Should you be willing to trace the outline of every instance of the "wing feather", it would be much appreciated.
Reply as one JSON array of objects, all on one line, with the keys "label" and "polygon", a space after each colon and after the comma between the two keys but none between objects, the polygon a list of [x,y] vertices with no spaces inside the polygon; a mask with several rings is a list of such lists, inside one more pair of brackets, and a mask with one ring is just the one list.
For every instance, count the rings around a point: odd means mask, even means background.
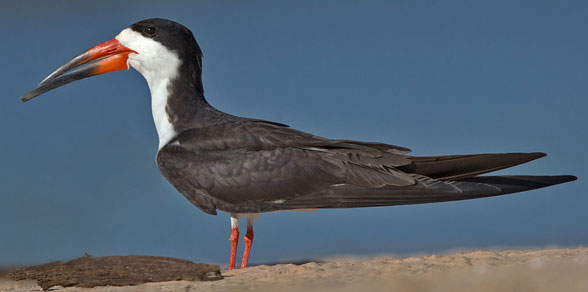
[{"label": "wing feather", "polygon": [[158,152],[157,161],[161,171],[170,182],[195,205],[210,214],[215,214],[217,209],[239,213],[271,211],[286,209],[365,207],[425,203],[469,199],[512,193],[559,183],[575,179],[571,177],[536,177],[528,176],[506,177],[478,177],[477,175],[526,162],[545,155],[541,153],[490,154],[425,157],[405,156],[410,150],[403,147],[380,143],[345,140],[331,140],[289,128],[284,125],[258,120],[245,119],[184,131]]},{"label": "wing feather", "polygon": [[[198,206],[208,210],[216,208],[224,209],[261,203],[271,201],[283,201],[327,190],[332,184],[349,184],[363,187],[402,186],[416,184],[413,177],[395,168],[412,162],[403,155],[407,148],[377,143],[356,142],[347,140],[331,140],[288,128],[280,125],[257,121],[227,123],[211,127],[192,129],[179,134],[176,139],[159,151],[157,159],[160,169],[166,178],[181,192]],[[196,200],[194,196],[205,196],[207,200]]]}]

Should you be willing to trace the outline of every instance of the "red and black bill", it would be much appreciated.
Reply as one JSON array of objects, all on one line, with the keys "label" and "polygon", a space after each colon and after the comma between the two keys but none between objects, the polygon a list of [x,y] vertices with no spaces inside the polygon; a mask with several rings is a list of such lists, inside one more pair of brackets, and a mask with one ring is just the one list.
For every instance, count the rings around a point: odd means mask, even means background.
[{"label": "red and black bill", "polygon": [[112,39],[96,46],[78,55],[60,67],[43,80],[36,88],[28,92],[21,97],[21,101],[25,102],[33,98],[46,92],[74,81],[101,74],[121,70],[128,69],[127,61],[129,53],[138,53],[124,46],[117,39]]}]

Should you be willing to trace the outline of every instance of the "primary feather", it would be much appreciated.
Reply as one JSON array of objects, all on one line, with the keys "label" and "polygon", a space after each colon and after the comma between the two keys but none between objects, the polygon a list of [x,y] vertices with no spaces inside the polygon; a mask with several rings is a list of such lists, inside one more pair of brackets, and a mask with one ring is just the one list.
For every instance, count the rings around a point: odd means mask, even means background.
[{"label": "primary feather", "polygon": [[481,174],[509,167],[543,157],[544,153],[522,153],[459,155],[430,157],[407,156],[409,149],[394,145],[346,140],[332,140],[292,129],[284,125],[258,120],[236,118],[213,126],[190,129],[179,134],[174,141],[161,149],[158,154],[158,164],[165,177],[188,199],[207,213],[215,214],[217,209],[233,213],[253,213],[292,209],[365,207],[425,203],[469,199],[499,195],[542,187],[575,179],[571,176],[547,177],[475,177]]}]

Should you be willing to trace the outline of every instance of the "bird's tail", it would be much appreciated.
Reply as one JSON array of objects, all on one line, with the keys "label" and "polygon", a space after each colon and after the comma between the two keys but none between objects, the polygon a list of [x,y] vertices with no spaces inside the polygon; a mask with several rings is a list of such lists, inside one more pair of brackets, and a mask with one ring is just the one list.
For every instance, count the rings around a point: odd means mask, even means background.
[{"label": "bird's tail", "polygon": [[398,169],[407,173],[411,173],[418,174],[432,178],[443,180],[455,180],[463,178],[470,177],[503,169],[528,162],[546,156],[545,153],[535,152],[537,153],[511,153],[489,154],[454,155],[442,156],[420,156],[408,156],[412,163],[398,168]]},{"label": "bird's tail", "polygon": [[514,166],[546,156],[546,153],[508,153],[504,154],[482,154],[418,157],[410,156],[411,164],[396,168],[415,177],[416,184],[409,186],[359,187],[351,185],[335,185],[328,191],[300,197],[289,200],[280,205],[278,209],[337,208],[368,207],[429,203],[472,199],[509,194],[541,188],[576,180],[575,176],[568,175],[552,176],[534,176],[526,175],[504,176],[478,176],[482,174]]},{"label": "bird's tail", "polygon": [[415,175],[417,184],[413,186],[372,188],[372,189],[342,186],[333,188],[332,192],[300,197],[293,199],[281,204],[280,209],[334,208],[347,208],[385,206],[430,203],[472,199],[502,195],[541,188],[576,180],[575,176],[568,175],[556,176],[529,176],[525,175],[515,176],[487,176],[471,177],[457,180],[443,181],[422,176]]}]

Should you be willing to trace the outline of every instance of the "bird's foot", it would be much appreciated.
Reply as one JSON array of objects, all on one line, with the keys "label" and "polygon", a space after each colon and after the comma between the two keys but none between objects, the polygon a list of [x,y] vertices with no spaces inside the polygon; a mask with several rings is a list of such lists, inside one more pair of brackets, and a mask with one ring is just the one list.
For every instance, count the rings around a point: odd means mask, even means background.
[{"label": "bird's foot", "polygon": [[251,249],[253,238],[253,230],[252,226],[248,226],[246,235],[244,237],[245,246],[242,260],[241,265],[241,269],[246,268],[247,266],[249,256]]},{"label": "bird's foot", "polygon": [[232,228],[231,233],[231,235],[229,239],[231,243],[231,248],[229,264],[229,270],[233,270],[235,268],[236,256],[237,249],[239,238],[239,231],[237,226],[236,228]]}]

